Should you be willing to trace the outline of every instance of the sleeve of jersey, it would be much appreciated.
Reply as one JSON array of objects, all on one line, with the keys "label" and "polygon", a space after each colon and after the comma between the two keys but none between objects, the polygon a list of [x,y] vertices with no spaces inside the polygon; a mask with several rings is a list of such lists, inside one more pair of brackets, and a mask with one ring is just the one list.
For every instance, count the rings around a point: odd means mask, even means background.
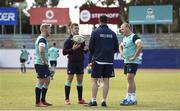
[{"label": "sleeve of jersey", "polygon": [[95,33],[93,32],[92,31],[91,37],[89,43],[89,52],[90,50],[89,63],[93,62],[92,61],[92,57],[94,53],[95,47],[94,41],[95,37]]},{"label": "sleeve of jersey", "polygon": [[38,41],[38,45],[42,47],[45,47],[46,43],[46,40],[43,38],[42,38]]},{"label": "sleeve of jersey", "polygon": [[114,43],[115,41],[114,46],[115,44],[114,49],[114,53],[119,52],[119,45],[118,40],[116,35],[114,35],[114,40],[115,38]]},{"label": "sleeve of jersey", "polygon": [[66,39],[64,43],[63,51],[63,55],[66,55],[74,53],[73,52],[72,48],[70,46],[70,42],[69,41],[71,40],[67,39]]},{"label": "sleeve of jersey", "polygon": [[133,38],[133,42],[134,44],[136,40],[140,39],[141,38],[136,35],[134,35]]}]

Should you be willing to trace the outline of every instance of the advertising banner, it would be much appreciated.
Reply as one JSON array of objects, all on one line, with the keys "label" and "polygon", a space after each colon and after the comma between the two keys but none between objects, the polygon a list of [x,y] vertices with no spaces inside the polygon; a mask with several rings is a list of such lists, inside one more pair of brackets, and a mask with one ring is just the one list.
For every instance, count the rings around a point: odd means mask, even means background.
[{"label": "advertising banner", "polygon": [[[180,56],[179,58],[180,53],[180,49],[144,49],[142,53],[141,52],[142,59],[143,57],[142,65],[138,66],[141,68],[180,68]],[[20,54],[20,49],[0,49],[0,68],[20,68],[21,65],[19,60]],[[66,55],[65,57],[62,53],[62,49],[60,49],[59,52],[59,57],[57,60],[57,67],[60,68],[67,68],[68,60]],[[124,63],[123,58],[120,54],[121,53],[115,53],[114,58],[114,67],[117,68],[123,68]],[[26,66],[29,68],[34,68],[34,49],[28,49],[29,55],[28,61],[26,62]],[[88,53],[86,54],[85,55],[84,64],[85,68],[88,64],[89,53]]]},{"label": "advertising banner", "polygon": [[69,8],[33,8],[31,9],[30,10],[30,24],[33,25],[39,25],[43,23],[47,23],[59,25],[65,25],[69,23],[70,22],[69,13]]},{"label": "advertising banner", "polygon": [[18,21],[18,9],[16,8],[0,8],[0,25],[17,25]]},{"label": "advertising banner", "polygon": [[110,7],[106,8],[98,7],[89,7],[91,8],[85,7],[81,7],[80,10],[80,24],[96,24],[100,23],[98,21],[99,16],[104,15],[106,15],[107,16],[109,21],[108,20],[108,24],[117,24],[121,23],[120,16],[120,8],[118,7]]},{"label": "advertising banner", "polygon": [[173,9],[172,5],[159,5],[157,6],[130,6],[129,9],[129,23],[132,24],[172,24],[173,20],[172,21],[173,17],[172,13]]}]

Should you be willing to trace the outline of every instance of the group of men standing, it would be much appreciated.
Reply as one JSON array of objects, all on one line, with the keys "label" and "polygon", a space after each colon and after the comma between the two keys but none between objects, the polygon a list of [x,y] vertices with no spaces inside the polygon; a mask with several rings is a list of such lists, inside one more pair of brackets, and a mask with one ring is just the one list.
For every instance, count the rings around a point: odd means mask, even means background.
[{"label": "group of men standing", "polygon": [[[81,44],[76,43],[71,39],[75,35],[79,35],[79,25],[73,22],[70,27],[70,36],[65,40],[63,50],[63,55],[67,55],[68,59],[67,74],[67,79],[64,87],[65,91],[65,104],[70,106],[71,102],[69,97],[71,89],[71,84],[75,74],[76,74],[77,82],[78,104],[85,104],[90,107],[93,106],[97,106],[96,98],[98,91],[98,79],[102,77],[103,87],[103,93],[101,105],[103,107],[107,107],[107,102],[106,100],[108,95],[109,87],[109,82],[110,78],[115,77],[113,61],[114,61],[114,53],[119,52],[120,48],[120,53],[124,59],[125,66],[124,67],[124,73],[127,74],[128,87],[127,88],[127,96],[122,101],[119,105],[133,105],[137,104],[135,93],[136,89],[134,78],[139,64],[141,64],[141,59],[139,56],[142,50],[143,45],[141,39],[131,31],[129,23],[124,23],[121,25],[120,32],[124,37],[122,43],[119,45],[117,37],[115,33],[107,26],[108,20],[107,16],[103,15],[99,19],[99,27],[92,32],[88,47],[86,46],[85,42]],[[37,75],[37,81],[35,89],[36,101],[36,107],[46,107],[52,105],[46,101],[46,95],[50,81],[50,72],[48,66],[48,42],[46,38],[50,35],[51,29],[51,24],[42,24],[40,27],[41,34],[38,37],[35,43],[35,68]],[[92,82],[92,97],[89,103],[86,102],[82,96],[83,94],[83,86],[84,64],[84,53],[87,53],[88,51],[90,52],[89,59],[89,66],[92,67],[92,72],[91,76]]]}]

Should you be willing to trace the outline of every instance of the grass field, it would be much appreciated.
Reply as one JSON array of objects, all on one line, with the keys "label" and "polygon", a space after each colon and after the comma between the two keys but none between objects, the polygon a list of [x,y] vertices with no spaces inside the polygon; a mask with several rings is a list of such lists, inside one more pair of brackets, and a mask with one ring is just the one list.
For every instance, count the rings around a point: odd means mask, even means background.
[{"label": "grass field", "polygon": [[[64,105],[64,85],[66,78],[66,69],[58,69],[54,79],[51,83],[49,89],[47,96],[47,101],[52,103],[54,105],[46,108],[36,108],[35,106],[34,88],[36,80],[36,76],[34,70],[30,70],[25,74],[21,74],[19,70],[15,69],[11,70],[0,69],[0,110],[180,110],[180,70],[166,69],[139,69],[138,73],[136,77],[137,93],[138,105],[134,106],[120,106],[119,103],[121,99],[123,99],[126,93],[126,79],[121,69],[116,69],[116,77],[110,80],[110,89],[107,101],[108,108],[103,108],[100,106],[102,95],[102,89],[99,90],[97,98],[98,106],[96,107],[86,107],[77,104],[77,95],[75,77],[72,84],[72,88],[70,98],[72,105],[68,106]],[[91,97],[91,82],[90,75],[85,74],[84,81],[84,97],[88,102]]]}]

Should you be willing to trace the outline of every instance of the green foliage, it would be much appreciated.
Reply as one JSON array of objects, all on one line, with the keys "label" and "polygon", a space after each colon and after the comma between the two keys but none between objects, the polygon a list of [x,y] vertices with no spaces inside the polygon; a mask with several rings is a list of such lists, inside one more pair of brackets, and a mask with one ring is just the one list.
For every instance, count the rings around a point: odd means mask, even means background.
[{"label": "green foliage", "polygon": [[35,0],[36,6],[41,6],[42,7],[46,6],[46,4],[47,0]]},{"label": "green foliage", "polygon": [[[97,97],[98,107],[91,107],[93,108],[86,107],[77,104],[76,78],[73,80],[70,98],[72,105],[68,106],[64,105],[64,84],[66,80],[66,70],[63,69],[57,70],[53,80],[50,85],[49,90],[47,94],[47,101],[52,103],[53,106],[45,108],[37,108],[33,105],[35,105],[34,89],[36,81],[36,75],[34,70],[27,70],[27,74],[21,74],[20,70],[4,70],[0,69],[0,110],[180,110],[180,92],[179,94],[180,88],[180,75],[179,70],[155,69],[157,70],[141,69],[139,70],[136,77],[137,93],[138,105],[134,106],[120,106],[119,103],[124,97],[126,93],[126,76],[122,74],[124,70],[116,70],[116,77],[110,80],[110,88],[108,97],[107,102],[108,108],[101,108],[100,104],[102,97],[102,89],[99,89],[98,95]],[[84,97],[88,102],[91,97],[91,82],[90,75],[85,74],[84,81]]]}]

